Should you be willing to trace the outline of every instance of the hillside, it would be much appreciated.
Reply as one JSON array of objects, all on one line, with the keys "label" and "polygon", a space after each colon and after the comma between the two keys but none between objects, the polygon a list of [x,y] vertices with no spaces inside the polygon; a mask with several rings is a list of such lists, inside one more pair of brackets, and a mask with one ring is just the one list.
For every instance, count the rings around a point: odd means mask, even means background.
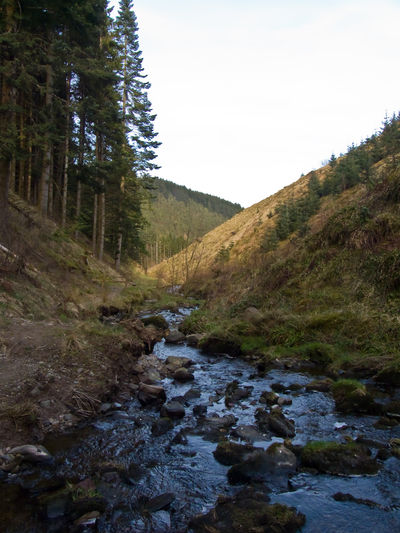
[{"label": "hillside", "polygon": [[131,266],[117,272],[111,266],[111,258],[105,257],[106,262],[101,262],[93,256],[89,242],[81,238],[79,242],[73,240],[53,222],[40,216],[37,210],[16,196],[10,194],[8,217],[0,226],[0,442],[4,445],[40,439],[47,433],[63,430],[96,413],[102,402],[117,398],[124,393],[134,377],[129,372],[137,357],[148,350],[159,334],[154,329],[145,327],[136,318],[139,311],[157,306],[177,305],[180,301],[173,296],[164,296],[153,281],[145,278]]},{"label": "hillside", "polygon": [[[391,124],[393,142],[388,143],[387,131],[366,141],[359,147],[351,147],[348,153],[324,167],[301,178],[290,186],[240,213],[173,258],[154,269],[153,273],[169,282],[185,282],[186,290],[200,294],[208,298],[206,307],[192,315],[185,325],[185,331],[207,333],[207,338],[227,343],[228,349],[254,358],[263,369],[275,361],[325,359],[330,372],[372,376],[382,381],[400,384],[400,333],[398,312],[400,299],[400,192],[399,121],[396,117]],[[245,311],[255,307],[255,320]]]},{"label": "hillside", "polygon": [[147,256],[142,258],[142,265],[146,268],[155,264],[177,253],[195,240],[233,216],[241,210],[241,206],[208,194],[200,193],[166,180],[155,178],[153,197],[149,204],[143,211],[148,223],[143,232],[143,239],[146,243]]}]

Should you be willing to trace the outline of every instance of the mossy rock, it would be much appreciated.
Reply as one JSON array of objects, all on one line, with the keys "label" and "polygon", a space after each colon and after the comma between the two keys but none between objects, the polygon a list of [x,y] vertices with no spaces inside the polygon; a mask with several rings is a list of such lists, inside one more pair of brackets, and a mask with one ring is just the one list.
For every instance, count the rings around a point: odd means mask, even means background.
[{"label": "mossy rock", "polygon": [[317,366],[322,367],[326,367],[334,361],[335,354],[334,349],[332,345],[318,342],[310,342],[297,347],[293,347],[293,352],[300,357],[305,360],[311,362]]},{"label": "mossy rock", "polygon": [[366,474],[371,475],[377,473],[380,467],[376,460],[371,458],[369,449],[364,445],[353,442],[342,444],[336,442],[314,441],[310,441],[303,449],[301,453],[301,461],[303,466],[313,468],[322,473],[327,473],[337,475],[359,475]]},{"label": "mossy rock", "polygon": [[378,415],[382,413],[383,409],[381,405],[375,402],[371,394],[367,392],[365,385],[356,380],[348,379],[342,379],[332,384],[331,388],[337,410],[343,413],[352,413],[373,414]]},{"label": "mossy rock", "polygon": [[219,443],[216,449],[213,453],[216,460],[222,464],[227,466],[231,466],[240,462],[243,461],[246,456],[247,455],[257,449],[251,445],[247,444],[239,444],[228,440],[224,440]]},{"label": "mossy rock", "polygon": [[231,497],[220,496],[215,508],[203,515],[197,515],[190,520],[189,527],[196,533],[219,533],[246,532],[293,533],[299,530],[305,523],[305,517],[294,508],[279,504],[270,504],[268,496],[248,488]]},{"label": "mossy rock", "polygon": [[141,319],[143,323],[145,326],[152,325],[156,327],[158,329],[164,330],[168,329],[169,326],[167,320],[161,315],[152,315],[154,316],[146,317]]},{"label": "mossy rock", "polygon": [[204,353],[211,354],[227,354],[233,356],[238,356],[242,354],[240,340],[236,339],[233,337],[225,336],[217,334],[211,334],[206,337],[200,341],[199,346]]}]

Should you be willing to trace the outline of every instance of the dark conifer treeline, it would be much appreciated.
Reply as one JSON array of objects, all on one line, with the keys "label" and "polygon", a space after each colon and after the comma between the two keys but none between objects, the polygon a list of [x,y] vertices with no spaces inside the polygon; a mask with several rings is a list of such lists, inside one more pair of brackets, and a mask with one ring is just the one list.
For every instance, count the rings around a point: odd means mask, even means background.
[{"label": "dark conifer treeline", "polygon": [[278,206],[275,213],[277,217],[275,226],[267,231],[262,245],[263,251],[269,251],[275,249],[280,241],[287,239],[292,233],[297,231],[300,235],[304,235],[308,229],[307,220],[318,211],[320,204],[320,198],[332,194],[338,194],[362,182],[369,184],[376,180],[374,165],[385,158],[388,172],[399,170],[400,163],[397,157],[400,151],[400,115],[393,115],[391,119],[385,118],[380,132],[363,141],[359,146],[352,145],[346,154],[337,159],[333,154],[329,162],[329,174],[321,184],[314,171],[311,173],[306,194],[299,198],[290,200]]},{"label": "dark conifer treeline", "polygon": [[54,219],[63,227],[69,226],[76,234],[81,232],[91,238],[95,255],[102,259],[105,250],[112,254],[118,267],[122,255],[137,258],[143,248],[139,234],[144,222],[141,208],[145,192],[145,178],[154,167],[156,143],[150,104],[147,95],[149,84],[144,80],[136,17],[130,0],[121,0],[117,19],[114,24],[108,15],[107,0],[2,0],[0,7],[0,211],[5,222],[10,191],[37,206],[43,215]]}]

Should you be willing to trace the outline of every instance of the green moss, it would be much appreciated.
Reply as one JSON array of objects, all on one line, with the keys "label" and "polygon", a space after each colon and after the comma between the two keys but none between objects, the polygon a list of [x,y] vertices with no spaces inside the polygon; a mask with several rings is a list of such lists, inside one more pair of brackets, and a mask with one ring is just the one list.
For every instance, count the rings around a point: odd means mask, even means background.
[{"label": "green moss", "polygon": [[249,354],[259,352],[257,353],[261,353],[267,348],[266,344],[265,339],[266,338],[262,337],[252,336],[254,337],[247,337],[242,341],[241,346],[241,351],[245,354]]},{"label": "green moss", "polygon": [[345,393],[349,393],[353,392],[357,390],[365,392],[366,390],[365,385],[359,381],[354,379],[341,379],[332,384],[332,391],[335,393],[343,392]]}]

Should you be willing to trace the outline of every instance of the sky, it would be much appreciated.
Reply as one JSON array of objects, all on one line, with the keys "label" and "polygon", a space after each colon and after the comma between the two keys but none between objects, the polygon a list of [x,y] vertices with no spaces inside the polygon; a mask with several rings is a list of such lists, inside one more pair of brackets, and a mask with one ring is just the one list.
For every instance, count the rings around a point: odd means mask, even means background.
[{"label": "sky", "polygon": [[327,161],[332,154],[344,153],[352,142],[356,144],[380,129],[384,116],[400,112],[400,76],[399,61],[400,39],[400,0],[187,0],[134,0],[133,5],[139,23],[139,37],[145,71],[151,84],[149,95],[156,118],[155,129],[162,144],[157,151],[158,176],[199,191],[215,195],[247,207],[269,196]]}]

